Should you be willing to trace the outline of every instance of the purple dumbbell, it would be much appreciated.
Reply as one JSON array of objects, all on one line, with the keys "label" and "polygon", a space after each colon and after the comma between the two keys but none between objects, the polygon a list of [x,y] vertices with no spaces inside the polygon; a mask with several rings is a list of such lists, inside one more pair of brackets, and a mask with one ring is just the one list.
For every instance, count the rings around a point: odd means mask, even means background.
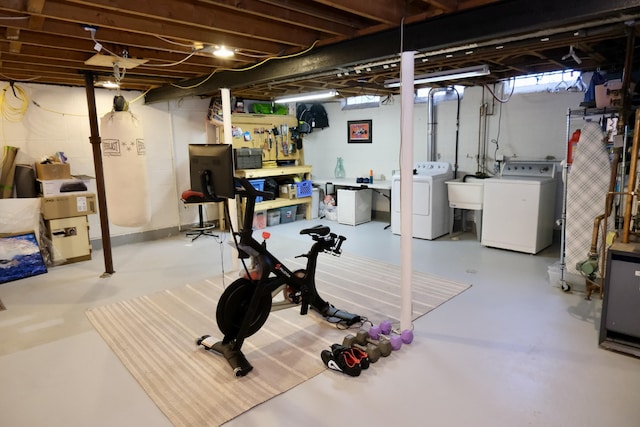
[{"label": "purple dumbbell", "polygon": [[396,335],[389,337],[385,336],[382,332],[380,326],[372,326],[369,331],[369,335],[372,339],[376,340],[385,339],[389,341],[393,350],[399,350],[402,346],[402,340],[400,336]]}]

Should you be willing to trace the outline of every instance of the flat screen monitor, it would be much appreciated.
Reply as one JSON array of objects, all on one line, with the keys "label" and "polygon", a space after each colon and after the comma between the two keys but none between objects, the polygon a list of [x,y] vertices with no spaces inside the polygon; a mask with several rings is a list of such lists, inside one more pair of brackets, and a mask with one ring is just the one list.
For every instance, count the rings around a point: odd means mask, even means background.
[{"label": "flat screen monitor", "polygon": [[212,191],[217,198],[224,198],[231,199],[235,198],[234,167],[232,145],[228,144],[189,144],[189,157],[191,188],[192,190],[202,192],[205,196],[205,200],[210,200],[209,193],[202,188],[201,176],[204,171],[209,171],[211,176],[210,185]]}]

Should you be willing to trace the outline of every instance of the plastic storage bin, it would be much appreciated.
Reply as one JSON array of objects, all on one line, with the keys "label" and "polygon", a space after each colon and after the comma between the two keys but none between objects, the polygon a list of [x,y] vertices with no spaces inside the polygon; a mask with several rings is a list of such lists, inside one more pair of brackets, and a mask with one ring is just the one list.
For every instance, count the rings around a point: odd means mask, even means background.
[{"label": "plastic storage bin", "polygon": [[312,182],[309,180],[305,180],[301,182],[296,184],[296,193],[298,198],[308,197],[312,196]]},{"label": "plastic storage bin", "polygon": [[261,211],[257,211],[254,213],[253,224],[253,229],[256,230],[264,229],[267,225],[267,211],[263,210],[259,210]]},{"label": "plastic storage bin", "polygon": [[281,214],[280,209],[272,209],[274,210],[269,210],[267,213],[267,224],[268,226],[272,226],[280,224],[280,220]]},{"label": "plastic storage bin", "polygon": [[[251,179],[249,181],[255,189],[259,190],[260,191],[264,191],[264,189],[265,179]],[[263,201],[263,197],[262,196],[258,196],[257,198],[256,196],[256,203],[262,202]]]},{"label": "plastic storage bin", "polygon": [[561,262],[557,262],[547,267],[549,268],[548,269],[549,281],[551,285],[557,287],[561,286],[562,273],[561,268]]},{"label": "plastic storage bin", "polygon": [[297,210],[296,206],[286,206],[288,207],[284,207],[280,208],[280,223],[289,223],[295,221],[296,214]]}]

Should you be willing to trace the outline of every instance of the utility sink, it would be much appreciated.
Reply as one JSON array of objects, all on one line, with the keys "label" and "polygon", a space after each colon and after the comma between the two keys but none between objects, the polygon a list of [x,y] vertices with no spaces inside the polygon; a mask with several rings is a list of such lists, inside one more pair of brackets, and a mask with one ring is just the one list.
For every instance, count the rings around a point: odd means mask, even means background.
[{"label": "utility sink", "polygon": [[483,199],[484,179],[477,178],[468,176],[463,183],[463,178],[455,179],[457,180],[446,181],[448,193],[449,204],[450,208],[477,210],[482,210],[483,204]]}]

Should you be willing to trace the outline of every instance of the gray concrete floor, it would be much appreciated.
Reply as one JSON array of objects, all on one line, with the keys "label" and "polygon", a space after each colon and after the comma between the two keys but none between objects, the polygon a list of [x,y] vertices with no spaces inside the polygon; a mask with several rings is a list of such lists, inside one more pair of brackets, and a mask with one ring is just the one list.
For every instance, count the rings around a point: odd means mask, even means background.
[{"label": "gray concrete floor", "polygon": [[[587,302],[580,293],[567,294],[549,283],[547,268],[560,257],[556,246],[534,256],[480,246],[471,233],[431,241],[413,239],[413,269],[473,284],[471,289],[414,322],[415,342],[402,348],[397,356],[380,362],[355,379],[330,370],[230,421],[228,426],[330,426],[350,424],[373,426],[604,426],[640,426],[640,359],[598,348],[598,334],[602,302],[597,298]],[[95,251],[90,261],[51,268],[47,274],[0,285],[0,298],[7,309],[0,312],[0,426],[167,426],[171,425],[90,325],[83,312],[87,309],[219,275],[222,269],[231,270],[231,250],[211,237],[192,240],[183,235],[113,248],[115,275],[101,279],[104,268],[102,251]],[[346,236],[345,252],[400,264],[400,237],[384,229],[385,223],[373,222],[353,227],[326,221],[335,231]],[[307,251],[308,237],[297,234],[302,227],[324,222],[319,220],[271,226],[270,248],[280,259]]]}]

